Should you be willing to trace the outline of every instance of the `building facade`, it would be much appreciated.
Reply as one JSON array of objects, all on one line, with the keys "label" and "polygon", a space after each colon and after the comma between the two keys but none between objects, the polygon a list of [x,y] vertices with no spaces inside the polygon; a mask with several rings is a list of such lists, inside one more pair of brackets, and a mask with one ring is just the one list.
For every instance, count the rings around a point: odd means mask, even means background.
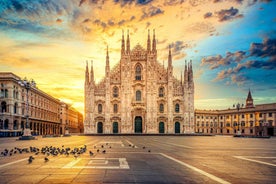
[{"label": "building facade", "polygon": [[[19,136],[23,134],[23,130],[26,126],[27,104],[26,106],[27,94],[26,89],[19,84],[21,78],[14,74],[9,72],[0,72],[0,104],[1,102],[0,111],[0,136]],[[68,118],[62,116],[62,104],[64,103],[37,88],[35,84],[30,89],[28,93],[29,110],[28,111],[29,119],[29,123],[32,135],[55,135],[64,134],[64,128],[65,126],[63,118]],[[79,113],[76,110],[75,114]]]},{"label": "building facade", "polygon": [[249,91],[245,105],[239,104],[235,105],[234,109],[216,110],[195,110],[195,132],[198,133],[216,134],[223,135],[234,135],[239,134],[243,135],[264,136],[276,136],[276,103],[266,104],[254,105],[252,96],[250,91]]},{"label": "building facade", "polygon": [[152,42],[148,32],[147,47],[145,48],[138,44],[131,51],[129,33],[127,33],[126,43],[123,34],[121,44],[121,57],[119,63],[116,64],[112,70],[110,69],[108,47],[106,55],[105,77],[100,82],[96,84],[94,78],[93,63],[91,63],[91,71],[86,64],[85,81],[85,109],[84,132],[88,134],[91,133],[141,133],[145,134],[150,133],[192,133],[194,129],[194,88],[192,62],[185,64],[184,73],[184,80],[180,80],[173,76],[173,70],[171,49],[169,49],[167,69],[157,61],[157,52],[155,35],[154,31]]}]

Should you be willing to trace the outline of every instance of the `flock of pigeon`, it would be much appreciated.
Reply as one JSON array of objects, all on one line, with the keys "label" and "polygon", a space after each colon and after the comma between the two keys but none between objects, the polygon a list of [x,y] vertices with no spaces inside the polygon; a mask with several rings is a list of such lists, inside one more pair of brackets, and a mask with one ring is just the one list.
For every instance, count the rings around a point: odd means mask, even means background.
[{"label": "flock of pigeon", "polygon": [[[72,155],[76,159],[81,155],[87,152],[87,146],[85,145],[81,147],[73,147],[75,148],[65,147],[63,144],[62,147],[47,146],[43,147],[40,149],[36,147],[31,146],[28,148],[21,148],[15,147],[9,150],[7,149],[3,149],[5,150],[1,152],[0,157],[5,157],[14,155],[19,154],[27,153],[31,153],[35,155],[41,155],[41,153],[44,157],[44,161],[47,162],[49,161],[49,156],[54,156],[63,155],[67,156]],[[100,148],[95,145],[94,148],[98,154],[99,153],[105,154],[106,152],[106,148],[112,149],[110,148],[112,148],[107,142],[105,145],[101,145]],[[31,155],[28,159],[28,163],[31,164],[35,158],[35,157]],[[91,157],[95,155],[93,151],[89,150],[89,154]],[[129,147],[135,148],[135,145],[133,145],[129,144]],[[146,149],[145,145],[144,147],[143,145],[143,149]],[[152,150],[148,150],[149,153]]]}]

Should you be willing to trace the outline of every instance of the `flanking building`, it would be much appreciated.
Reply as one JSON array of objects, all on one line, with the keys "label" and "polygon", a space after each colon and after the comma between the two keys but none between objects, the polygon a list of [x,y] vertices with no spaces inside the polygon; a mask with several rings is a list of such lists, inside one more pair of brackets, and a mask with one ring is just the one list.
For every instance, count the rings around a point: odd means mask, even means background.
[{"label": "flanking building", "polygon": [[[81,132],[79,127],[83,126],[79,119],[82,119],[82,116],[74,109],[62,109],[62,105],[66,104],[48,94],[37,88],[33,81],[32,86],[29,90],[28,95],[29,108],[28,112],[29,118],[29,123],[32,135],[57,135],[64,134],[65,128],[67,126],[74,132]],[[23,134],[23,130],[26,126],[27,104],[27,96],[26,89],[18,83],[21,79],[20,77],[10,72],[0,72],[0,136],[19,136]],[[62,116],[62,113],[68,114],[68,116]],[[71,118],[72,115],[75,118]]]},{"label": "flanking building", "polygon": [[184,80],[176,78],[173,74],[173,70],[171,48],[168,52],[168,66],[165,67],[157,61],[157,52],[155,34],[153,31],[153,38],[151,42],[150,33],[148,33],[147,43],[145,48],[138,44],[131,49],[129,34],[128,32],[126,42],[123,33],[121,43],[121,57],[119,62],[110,70],[108,49],[107,48],[106,57],[105,76],[100,82],[96,83],[94,79],[93,62],[89,72],[87,63],[85,75],[85,109],[84,132],[88,134],[103,133],[113,134],[118,133],[139,133],[143,134],[160,133],[190,133],[194,132],[194,88],[192,62],[186,63],[184,70]]},{"label": "flanking building", "polygon": [[258,136],[276,136],[276,103],[264,104],[254,105],[252,96],[249,90],[245,105],[244,107],[242,104],[236,104],[234,108],[230,109],[220,110],[195,110],[195,132],[198,133],[214,134],[223,135],[237,135],[235,134]]}]

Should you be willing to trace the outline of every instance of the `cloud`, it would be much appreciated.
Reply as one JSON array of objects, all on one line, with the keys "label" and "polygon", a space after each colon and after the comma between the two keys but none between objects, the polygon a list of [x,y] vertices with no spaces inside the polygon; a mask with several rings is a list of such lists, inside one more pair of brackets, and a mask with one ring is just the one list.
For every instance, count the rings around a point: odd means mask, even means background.
[{"label": "cloud", "polygon": [[144,19],[152,17],[157,15],[165,13],[163,12],[165,11],[160,9],[160,8],[152,6],[151,5],[148,9],[144,8],[143,10],[143,14],[140,19],[140,20],[144,20]]},{"label": "cloud", "polygon": [[209,65],[210,70],[211,69],[215,69],[221,66],[225,66],[229,65],[233,63],[242,61],[246,56],[246,52],[242,51],[238,51],[234,53],[228,52],[227,52],[225,57],[223,57],[220,55],[214,56],[210,56],[202,59],[201,61],[201,65]]},{"label": "cloud", "polygon": [[63,22],[62,19],[59,18],[55,21],[58,23],[62,23]]},{"label": "cloud", "polygon": [[135,0],[137,1],[133,0],[114,0],[115,3],[119,3],[122,5],[120,6],[130,5],[135,2],[137,6],[138,5],[146,5],[153,1],[154,0]]},{"label": "cloud", "polygon": [[185,2],[184,0],[165,0],[164,3],[165,6],[173,6],[181,4]]},{"label": "cloud", "polygon": [[[247,77],[252,69],[262,70],[266,70],[275,71],[276,69],[276,50],[275,52],[276,44],[276,39],[265,38],[262,43],[252,43],[249,48],[248,52],[242,51],[238,51],[234,53],[230,52],[226,53],[225,57],[219,55],[206,57],[201,60],[201,66],[208,65],[211,70],[221,67],[225,68],[218,72],[216,76],[213,80],[215,82],[230,79],[232,84],[233,83],[240,85],[251,78]],[[229,80],[225,82],[229,84]],[[226,68],[230,66],[230,68]]]},{"label": "cloud", "polygon": [[85,2],[87,1],[85,0],[81,0],[79,3],[79,7]]},{"label": "cloud", "polygon": [[242,14],[238,14],[239,10],[235,8],[231,7],[230,9],[223,9],[217,12],[216,13],[217,17],[218,16],[220,22],[232,20],[238,18],[242,18],[243,16]]},{"label": "cloud", "polygon": [[232,83],[237,84],[239,86],[243,85],[248,79],[249,81],[249,78],[241,75],[237,75],[235,74],[231,76],[231,79]]},{"label": "cloud", "polygon": [[263,58],[267,57],[271,57],[271,61],[274,61],[275,63],[276,53],[276,39],[271,39],[265,38],[262,43],[252,43],[250,46],[250,56],[254,56]]},{"label": "cloud", "polygon": [[212,15],[212,13],[210,12],[208,12],[204,14],[204,17],[205,19],[211,17]]}]

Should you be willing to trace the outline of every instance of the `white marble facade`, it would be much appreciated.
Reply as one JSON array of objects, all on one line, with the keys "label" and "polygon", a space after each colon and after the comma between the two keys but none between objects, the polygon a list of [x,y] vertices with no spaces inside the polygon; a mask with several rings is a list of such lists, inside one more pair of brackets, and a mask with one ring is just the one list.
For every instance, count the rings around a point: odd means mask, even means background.
[{"label": "white marble facade", "polygon": [[169,49],[168,58],[168,65],[166,68],[157,61],[157,54],[155,34],[153,30],[153,37],[151,42],[150,31],[148,34],[147,43],[147,47],[145,48],[138,44],[130,50],[130,43],[129,32],[125,41],[123,32],[121,46],[121,60],[110,70],[108,48],[106,52],[106,59],[105,76],[100,82],[96,84],[94,78],[93,63],[91,63],[91,69],[89,71],[87,62],[85,76],[85,110],[84,133],[89,134],[101,133],[108,134],[119,133],[126,134],[136,133],[151,134],[162,133],[166,134],[181,133],[194,133],[194,88],[192,62],[185,63],[184,74],[184,80],[181,73],[181,81],[173,76],[173,67],[172,62],[171,49]]}]

